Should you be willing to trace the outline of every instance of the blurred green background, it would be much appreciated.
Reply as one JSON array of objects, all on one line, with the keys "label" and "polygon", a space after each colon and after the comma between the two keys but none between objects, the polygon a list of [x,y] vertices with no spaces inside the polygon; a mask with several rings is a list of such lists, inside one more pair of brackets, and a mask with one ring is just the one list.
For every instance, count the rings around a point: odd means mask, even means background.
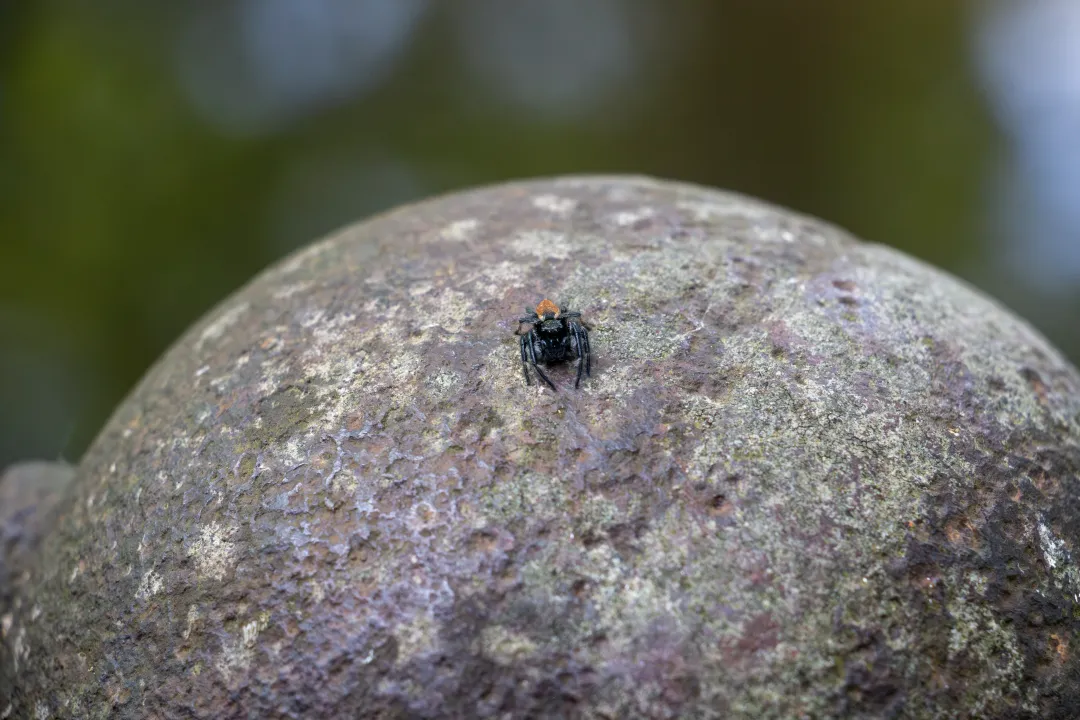
[{"label": "blurred green background", "polygon": [[870,240],[888,243],[963,276],[1027,317],[1076,361],[1080,352],[1080,3],[1070,0],[959,2],[952,0],[226,0],[211,2],[104,0],[86,3],[23,0],[0,4],[0,464],[24,457],[77,458],[118,401],[183,329],[261,268],[328,231],[393,205],[447,190],[523,176],[578,172],[644,172],[742,191],[831,220]]}]

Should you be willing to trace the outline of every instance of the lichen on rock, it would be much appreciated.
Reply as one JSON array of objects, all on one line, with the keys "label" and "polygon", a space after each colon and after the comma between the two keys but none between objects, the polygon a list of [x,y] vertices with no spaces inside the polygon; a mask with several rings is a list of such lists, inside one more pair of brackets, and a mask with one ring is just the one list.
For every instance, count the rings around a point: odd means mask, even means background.
[{"label": "lichen on rock", "polygon": [[[596,177],[514,183],[428,200],[352,226],[267,270],[190,330],[146,376],[90,448],[30,571],[15,581],[16,600],[0,646],[0,703],[26,715],[40,705],[61,717],[356,717],[754,717],[1067,718],[1080,699],[1080,374],[1023,321],[955,279],[886,247],[862,243],[828,224],[734,194],[641,178]],[[522,309],[545,297],[583,311],[596,357],[592,375],[575,391],[572,365],[550,370],[559,393],[523,383],[515,329]]]}]

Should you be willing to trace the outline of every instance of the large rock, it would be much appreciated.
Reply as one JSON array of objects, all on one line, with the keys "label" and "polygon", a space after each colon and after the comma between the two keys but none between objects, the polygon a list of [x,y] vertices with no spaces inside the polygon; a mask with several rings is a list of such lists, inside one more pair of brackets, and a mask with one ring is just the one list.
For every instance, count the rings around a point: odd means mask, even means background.
[{"label": "large rock", "polygon": [[47,532],[54,505],[62,499],[74,477],[74,469],[67,463],[32,461],[10,466],[0,476],[0,633],[6,634],[7,624],[13,622],[12,605],[13,578],[28,570],[41,537]]},{"label": "large rock", "polygon": [[[3,626],[0,710],[16,717],[754,717],[1067,718],[1080,702],[1080,377],[1045,340],[1000,306],[960,282],[886,247],[864,244],[829,225],[745,198],[687,185],[628,178],[576,178],[505,185],[431,200],[364,222],[296,254],[251,282],[182,338],[120,407],[87,454]],[[544,296],[579,309],[593,327],[594,373],[574,391],[572,365],[551,372],[561,392],[523,384],[515,318]]]}]

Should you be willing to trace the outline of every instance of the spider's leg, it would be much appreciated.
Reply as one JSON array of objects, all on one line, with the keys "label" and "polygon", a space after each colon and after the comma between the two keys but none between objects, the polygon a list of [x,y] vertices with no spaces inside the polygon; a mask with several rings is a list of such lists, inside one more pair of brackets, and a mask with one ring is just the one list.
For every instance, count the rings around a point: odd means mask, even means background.
[{"label": "spider's leg", "polygon": [[583,327],[582,332],[585,342],[586,364],[586,375],[591,377],[591,347],[589,339],[588,330]]},{"label": "spider's leg", "polygon": [[528,372],[527,361],[526,341],[527,335],[520,335],[519,339],[522,367],[526,382],[527,385],[531,385],[531,380]]},{"label": "spider's leg", "polygon": [[585,374],[591,377],[591,346],[590,346],[588,330],[580,321],[577,325],[577,329],[581,337],[581,342],[583,346],[584,359],[585,363]]},{"label": "spider's leg", "polygon": [[587,350],[580,326],[576,323],[572,323],[571,328],[575,339],[578,358],[577,376],[575,383],[575,388],[579,387],[582,374],[586,361],[587,355]]},{"label": "spider's leg", "polygon": [[529,346],[529,350],[531,358],[531,361],[533,368],[538,375],[552,390],[557,392],[557,389],[553,383],[539,367],[537,363],[534,344],[530,341]]}]

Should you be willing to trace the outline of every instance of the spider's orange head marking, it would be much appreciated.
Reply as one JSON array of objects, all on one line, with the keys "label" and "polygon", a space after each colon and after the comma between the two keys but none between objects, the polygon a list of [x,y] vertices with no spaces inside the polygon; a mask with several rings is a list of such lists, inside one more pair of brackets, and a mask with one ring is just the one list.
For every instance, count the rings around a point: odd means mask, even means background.
[{"label": "spider's orange head marking", "polygon": [[538,317],[543,318],[550,313],[555,318],[559,318],[559,309],[553,302],[548,299],[543,299],[536,307],[535,312]]}]

